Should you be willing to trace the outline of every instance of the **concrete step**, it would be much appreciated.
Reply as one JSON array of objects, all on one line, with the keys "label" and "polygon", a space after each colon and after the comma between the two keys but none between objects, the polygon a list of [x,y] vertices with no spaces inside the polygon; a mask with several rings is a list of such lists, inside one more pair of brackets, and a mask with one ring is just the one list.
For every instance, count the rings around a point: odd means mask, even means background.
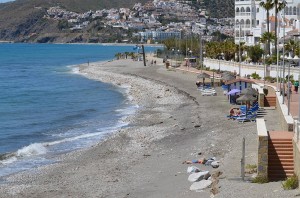
[{"label": "concrete step", "polygon": [[291,147],[285,148],[287,147],[269,147],[268,151],[270,152],[271,151],[277,151],[277,150],[290,152],[293,153],[293,148]]},{"label": "concrete step", "polygon": [[273,155],[269,154],[271,155],[268,155],[268,159],[293,159],[293,155],[291,154],[284,154],[276,155],[278,154]]},{"label": "concrete step", "polygon": [[268,170],[279,170],[277,171],[286,170],[294,170],[294,165],[292,164],[288,164],[290,165],[281,165],[283,166],[277,165],[270,165],[268,166]]},{"label": "concrete step", "polygon": [[293,155],[293,151],[279,149],[277,150],[270,150],[269,148],[268,155]]},{"label": "concrete step", "polygon": [[271,139],[267,140],[270,142],[268,143],[272,143],[283,142],[292,143],[292,139],[288,138],[284,138],[280,139]]},{"label": "concrete step", "polygon": [[294,174],[294,170],[279,170],[281,171],[277,170],[268,170],[268,174],[271,175],[284,174],[289,175],[289,174],[293,175]]},{"label": "concrete step", "polygon": [[277,144],[269,144],[268,148],[270,149],[275,148],[293,148],[293,145],[292,144],[282,143],[283,144],[279,143],[275,143]]}]

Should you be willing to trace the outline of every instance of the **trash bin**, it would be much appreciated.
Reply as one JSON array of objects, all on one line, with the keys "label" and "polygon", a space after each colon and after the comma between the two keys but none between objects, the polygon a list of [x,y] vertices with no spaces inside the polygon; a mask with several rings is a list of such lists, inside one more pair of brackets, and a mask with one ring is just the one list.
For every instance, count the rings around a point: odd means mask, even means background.
[{"label": "trash bin", "polygon": [[165,63],[166,65],[167,70],[168,69],[170,65],[169,61],[165,61],[167,62]]}]

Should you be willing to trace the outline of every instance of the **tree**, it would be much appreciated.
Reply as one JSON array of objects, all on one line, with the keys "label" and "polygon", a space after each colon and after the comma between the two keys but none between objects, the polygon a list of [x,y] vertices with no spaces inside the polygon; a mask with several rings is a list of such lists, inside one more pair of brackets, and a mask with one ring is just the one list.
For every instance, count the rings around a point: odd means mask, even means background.
[{"label": "tree", "polygon": [[57,26],[59,30],[68,29],[69,27],[68,21],[64,19],[59,21]]},{"label": "tree", "polygon": [[286,42],[284,47],[286,51],[290,52],[294,55],[298,54],[299,42],[294,41],[296,40],[291,39],[287,42]]},{"label": "tree", "polygon": [[269,47],[271,42],[274,42],[276,37],[274,33],[266,32],[265,32],[260,39],[260,42],[264,44],[265,48],[265,50],[264,50],[266,54],[270,54],[270,49],[266,48],[266,46]]},{"label": "tree", "polygon": [[286,3],[285,1],[281,2],[277,1],[279,0],[274,0],[273,4],[274,2],[275,12],[275,37],[276,35],[275,40],[275,51],[277,54],[277,35],[278,19],[278,13],[286,7]]},{"label": "tree", "polygon": [[254,45],[256,46],[251,46],[248,48],[248,52],[249,56],[253,62],[258,62],[262,56],[264,52],[263,48],[262,50],[261,47],[258,45]]},{"label": "tree", "polygon": [[[269,22],[270,10],[274,8],[274,5],[273,0],[266,0],[266,2],[260,2],[260,4],[259,5],[266,10],[267,24],[267,33],[270,33],[269,26]],[[270,53],[270,41],[268,41],[267,46],[267,51],[269,55]]]}]

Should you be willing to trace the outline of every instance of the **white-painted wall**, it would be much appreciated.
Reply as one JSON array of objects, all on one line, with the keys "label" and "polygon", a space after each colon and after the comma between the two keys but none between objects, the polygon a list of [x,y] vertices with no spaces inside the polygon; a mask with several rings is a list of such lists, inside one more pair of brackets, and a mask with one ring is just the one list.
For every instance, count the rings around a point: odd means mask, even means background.
[{"label": "white-painted wall", "polygon": [[[237,75],[239,72],[239,63],[237,62],[214,59],[205,58],[204,60],[204,64],[206,67],[210,67],[210,69],[214,69],[218,70],[220,66],[220,70],[225,71],[229,71],[233,72],[236,71]],[[263,65],[258,65],[241,63],[241,76],[250,75],[255,72],[261,77],[263,78],[264,76],[264,70],[265,66]],[[294,75],[294,80],[298,79],[300,71],[299,67],[290,67],[290,75]],[[269,66],[270,70],[269,72],[271,77],[277,77],[277,75],[276,65],[271,65],[270,68]],[[286,63],[285,72],[285,76],[288,75],[288,66]],[[279,75],[278,76],[281,76],[280,73],[282,74],[282,68],[280,65],[278,71]],[[266,76],[268,76],[268,72],[266,72]]]}]

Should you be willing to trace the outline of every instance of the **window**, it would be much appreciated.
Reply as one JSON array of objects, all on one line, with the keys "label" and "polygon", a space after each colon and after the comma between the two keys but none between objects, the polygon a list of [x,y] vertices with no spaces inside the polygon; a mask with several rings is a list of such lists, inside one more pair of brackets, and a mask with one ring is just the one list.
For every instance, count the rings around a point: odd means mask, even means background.
[{"label": "window", "polygon": [[259,8],[257,8],[256,12],[259,13]]},{"label": "window", "polygon": [[259,20],[256,21],[257,24],[255,25],[259,25]]}]

